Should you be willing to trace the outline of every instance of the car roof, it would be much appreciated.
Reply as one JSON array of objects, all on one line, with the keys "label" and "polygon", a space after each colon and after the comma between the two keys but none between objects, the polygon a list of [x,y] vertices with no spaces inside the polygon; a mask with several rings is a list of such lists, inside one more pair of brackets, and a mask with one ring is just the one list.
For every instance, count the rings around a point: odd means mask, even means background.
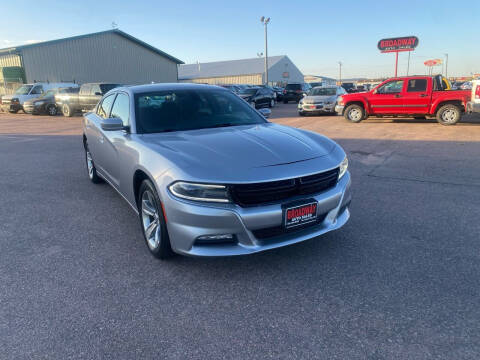
[{"label": "car roof", "polygon": [[123,86],[112,89],[111,91],[118,91],[123,90],[134,94],[139,93],[160,91],[179,90],[205,90],[230,91],[220,86],[190,83],[159,83],[157,84],[147,84],[141,85]]}]

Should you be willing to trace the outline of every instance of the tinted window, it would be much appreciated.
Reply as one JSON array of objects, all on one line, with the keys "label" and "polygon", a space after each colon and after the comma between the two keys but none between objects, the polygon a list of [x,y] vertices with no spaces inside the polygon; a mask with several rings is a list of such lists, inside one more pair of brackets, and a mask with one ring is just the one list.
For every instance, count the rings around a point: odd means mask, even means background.
[{"label": "tinted window", "polygon": [[300,90],[302,89],[301,84],[287,84],[286,88],[284,89],[289,90]]},{"label": "tinted window", "polygon": [[209,90],[180,90],[176,91],[163,91],[135,94],[135,114],[138,133],[157,133],[161,132],[190,130],[208,128],[266,123],[266,120],[244,101],[230,91],[222,90],[215,91]]},{"label": "tinted window", "polygon": [[115,94],[112,94],[103,99],[103,101],[98,105],[97,112],[98,115],[104,118],[107,118],[114,99],[115,98]]},{"label": "tinted window", "polygon": [[382,94],[388,94],[399,93],[402,91],[403,85],[404,80],[393,80],[383,85],[378,89],[377,93]]},{"label": "tinted window", "polygon": [[427,87],[427,79],[412,79],[408,81],[407,93],[408,92],[422,92],[426,91]]},{"label": "tinted window", "polygon": [[101,89],[97,91],[99,91],[103,94],[104,94],[113,89],[120,86],[119,84],[100,84],[99,87]]},{"label": "tinted window", "polygon": [[29,93],[32,87],[32,85],[24,85],[22,86],[16,90],[15,94],[21,95],[25,95]]},{"label": "tinted window", "polygon": [[119,93],[116,98],[113,106],[112,109],[110,117],[114,118],[118,118],[122,120],[124,126],[127,126],[129,123],[129,98],[126,94],[120,93]]}]

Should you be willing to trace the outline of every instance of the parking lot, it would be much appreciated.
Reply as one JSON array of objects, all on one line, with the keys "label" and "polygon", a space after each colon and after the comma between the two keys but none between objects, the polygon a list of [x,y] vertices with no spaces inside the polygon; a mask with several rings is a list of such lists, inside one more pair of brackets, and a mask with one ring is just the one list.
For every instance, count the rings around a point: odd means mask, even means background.
[{"label": "parking lot", "polygon": [[336,140],[349,154],[353,194],[350,220],[344,228],[304,243],[251,256],[215,259],[178,257],[162,262],[152,257],[145,247],[138,219],[126,202],[109,185],[92,185],[87,176],[81,137],[81,117],[70,118],[0,113],[0,350],[0,359],[42,359],[58,357],[75,359],[196,358],[401,359],[476,359],[480,352],[480,144],[480,118],[468,115],[456,126],[440,126],[436,121],[393,118],[369,119],[355,125],[338,116],[297,117],[295,104],[279,104],[273,109],[271,121],[319,132]]}]

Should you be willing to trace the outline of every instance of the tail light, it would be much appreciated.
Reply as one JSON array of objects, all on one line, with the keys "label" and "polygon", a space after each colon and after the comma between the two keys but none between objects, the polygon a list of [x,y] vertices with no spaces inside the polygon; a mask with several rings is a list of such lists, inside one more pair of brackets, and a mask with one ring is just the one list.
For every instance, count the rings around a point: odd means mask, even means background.
[{"label": "tail light", "polygon": [[476,99],[480,99],[480,85],[476,85],[475,93],[475,97]]},{"label": "tail light", "polygon": [[283,93],[284,94],[288,93],[287,92],[284,88]]}]

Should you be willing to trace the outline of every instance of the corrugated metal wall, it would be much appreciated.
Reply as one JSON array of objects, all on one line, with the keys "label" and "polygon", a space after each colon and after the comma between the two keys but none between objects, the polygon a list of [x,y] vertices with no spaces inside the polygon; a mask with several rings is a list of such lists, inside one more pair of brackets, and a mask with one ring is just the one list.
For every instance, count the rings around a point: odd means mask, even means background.
[{"label": "corrugated metal wall", "polygon": [[125,84],[140,84],[154,82],[177,82],[177,66],[175,62],[152,51],[115,33],[108,33],[95,36],[56,42],[49,44],[30,47],[22,49],[23,60],[26,74],[27,82],[40,81],[60,82],[74,80],[78,83],[93,82],[115,82]]},{"label": "corrugated metal wall", "polygon": [[214,85],[217,84],[221,85],[226,84],[248,84],[257,85],[262,84],[262,74],[255,74],[251,75],[229,76],[222,77],[204,78],[200,78],[188,80],[182,80],[179,82],[192,83],[210,84]]},{"label": "corrugated metal wall", "polygon": [[269,68],[269,83],[287,83],[304,82],[304,76],[300,70],[296,66],[286,55],[285,57]]}]

